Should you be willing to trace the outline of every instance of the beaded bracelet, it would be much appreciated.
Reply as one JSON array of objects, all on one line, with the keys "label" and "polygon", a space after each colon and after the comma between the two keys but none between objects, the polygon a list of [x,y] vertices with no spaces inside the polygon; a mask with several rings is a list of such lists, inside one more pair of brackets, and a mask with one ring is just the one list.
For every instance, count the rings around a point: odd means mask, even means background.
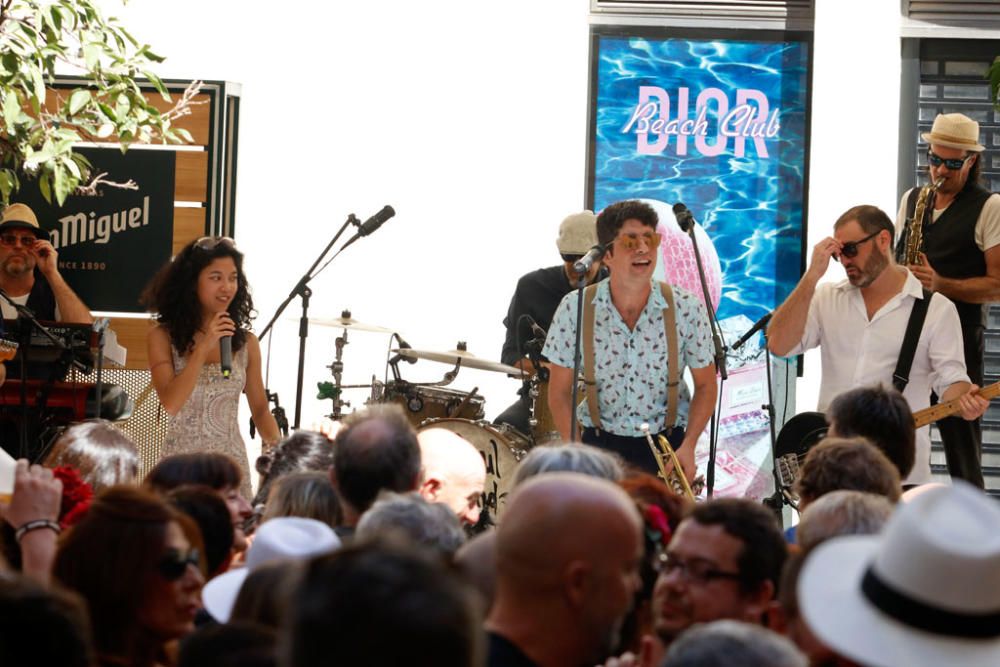
[{"label": "beaded bracelet", "polygon": [[40,519],[27,522],[18,528],[15,532],[15,540],[20,543],[24,535],[31,531],[45,528],[53,530],[57,535],[61,533],[61,526],[55,521],[44,519]]}]

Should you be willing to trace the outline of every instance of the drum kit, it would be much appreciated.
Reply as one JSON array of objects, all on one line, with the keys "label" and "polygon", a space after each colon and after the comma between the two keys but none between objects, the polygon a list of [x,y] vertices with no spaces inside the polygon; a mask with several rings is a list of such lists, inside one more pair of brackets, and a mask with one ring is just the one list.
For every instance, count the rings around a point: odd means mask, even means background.
[{"label": "drum kit", "polygon": [[[516,367],[482,358],[468,352],[465,342],[459,342],[454,350],[440,351],[413,348],[391,329],[355,320],[350,311],[344,310],[339,318],[310,318],[310,324],[344,329],[335,342],[335,361],[328,366],[333,376],[333,383],[320,383],[320,398],[332,398],[334,408],[328,418],[338,422],[344,415],[343,408],[351,406],[343,397],[343,389],[371,389],[367,404],[395,403],[403,408],[409,420],[418,431],[431,428],[445,428],[470,441],[483,456],[487,471],[486,487],[482,496],[482,505],[496,518],[502,515],[517,464],[533,446],[557,442],[561,440],[547,403],[547,373],[528,373]],[[508,424],[493,424],[485,421],[484,397],[478,394],[478,386],[466,391],[448,387],[457,377],[462,368],[501,373],[525,383],[530,401],[530,432],[525,433]],[[390,334],[398,343],[387,363],[392,378],[380,382],[375,376],[369,384],[343,384],[343,354],[350,331]],[[413,363],[424,360],[453,366],[439,382],[415,383],[404,380],[399,367],[402,362]]]}]

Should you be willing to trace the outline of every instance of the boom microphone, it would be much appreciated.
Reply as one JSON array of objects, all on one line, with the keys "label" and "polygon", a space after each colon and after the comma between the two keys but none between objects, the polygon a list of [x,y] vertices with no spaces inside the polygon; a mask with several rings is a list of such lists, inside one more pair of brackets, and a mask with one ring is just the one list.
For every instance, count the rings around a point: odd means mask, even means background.
[{"label": "boom microphone", "polygon": [[587,273],[595,262],[601,261],[608,247],[597,243],[582,258],[574,263],[573,268],[574,272],[579,275],[583,275]]},{"label": "boom microphone", "polygon": [[772,317],[773,311],[766,314],[762,317],[745,333],[732,345],[731,349],[735,350],[739,348],[749,340],[754,335],[759,331],[765,328]]},{"label": "boom microphone", "polygon": [[396,214],[392,206],[386,205],[378,212],[372,216],[359,226],[358,236],[364,237],[374,232],[388,220]]},{"label": "boom microphone", "polygon": [[672,209],[676,217],[678,224],[683,232],[687,232],[694,226],[695,222],[692,214],[683,203],[678,202],[673,205]]},{"label": "boom microphone", "polygon": [[232,369],[232,336],[224,336],[219,340],[220,344],[220,366],[223,377],[228,379],[231,375]]}]

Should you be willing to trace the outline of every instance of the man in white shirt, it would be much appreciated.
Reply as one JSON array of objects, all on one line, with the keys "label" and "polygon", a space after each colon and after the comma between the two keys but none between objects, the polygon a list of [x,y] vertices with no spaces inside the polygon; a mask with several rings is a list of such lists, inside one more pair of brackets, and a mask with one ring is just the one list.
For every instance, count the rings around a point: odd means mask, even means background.
[{"label": "man in white shirt", "polygon": [[[883,211],[873,206],[855,206],[843,214],[834,225],[834,236],[823,239],[814,247],[810,264],[795,290],[776,311],[768,329],[768,346],[772,353],[782,356],[797,354],[821,345],[822,375],[818,409],[822,412],[836,395],[854,387],[878,384],[891,385],[910,314],[917,299],[925,298],[919,279],[893,261],[893,223]],[[962,417],[970,421],[982,415],[989,403],[977,394],[979,387],[969,382],[964,363],[961,330],[955,305],[938,294],[932,294],[909,374],[909,382],[902,393],[913,411],[928,407],[932,388],[944,401],[958,399]],[[921,484],[930,480],[928,426],[917,430],[916,463],[905,484]],[[843,264],[848,280],[817,285],[829,267],[831,257]]]}]

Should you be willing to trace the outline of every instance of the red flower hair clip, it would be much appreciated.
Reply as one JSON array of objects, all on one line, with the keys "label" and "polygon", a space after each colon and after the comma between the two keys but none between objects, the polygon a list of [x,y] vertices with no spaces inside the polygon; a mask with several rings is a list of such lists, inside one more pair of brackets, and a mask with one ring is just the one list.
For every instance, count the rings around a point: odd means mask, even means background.
[{"label": "red flower hair clip", "polygon": [[94,494],[90,485],[84,481],[76,469],[69,466],[58,466],[53,471],[53,475],[61,481],[63,486],[59,523],[65,529],[77,523],[86,513]]}]

